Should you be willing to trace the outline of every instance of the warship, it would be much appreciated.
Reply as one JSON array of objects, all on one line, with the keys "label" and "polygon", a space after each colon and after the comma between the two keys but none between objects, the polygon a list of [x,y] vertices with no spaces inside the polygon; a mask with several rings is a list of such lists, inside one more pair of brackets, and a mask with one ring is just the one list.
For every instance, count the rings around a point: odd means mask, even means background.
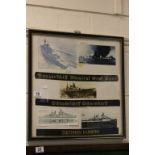
[{"label": "warship", "polygon": [[44,123],[47,124],[45,123],[51,124],[56,123],[60,124],[58,123],[73,123],[77,121],[76,119],[76,115],[74,115],[66,113],[60,109],[60,111],[58,113],[55,111],[48,114],[40,117],[39,120],[40,123]]},{"label": "warship", "polygon": [[86,89],[77,87],[75,84],[76,83],[74,83],[70,85],[68,85],[68,82],[66,88],[61,90],[61,97],[77,98],[96,98],[96,89],[94,88],[90,88]]},{"label": "warship", "polygon": [[79,59],[79,63],[83,63],[94,64],[101,64],[114,65],[116,64],[115,59],[113,56],[108,56],[111,50],[111,47],[109,46],[94,46],[93,50],[94,52],[94,54],[90,56],[80,56]]},{"label": "warship", "polygon": [[59,43],[57,43],[58,45],[54,47],[53,45],[51,48],[51,44],[50,44],[45,40],[44,40],[43,44],[40,45],[41,55],[44,59],[46,63],[50,66],[58,67],[60,69],[75,68],[77,64],[76,63],[76,57],[75,52],[73,52],[67,49],[67,47],[63,49],[60,49],[59,47]]},{"label": "warship", "polygon": [[113,119],[107,116],[103,113],[99,116],[100,115],[94,115],[93,117],[86,120],[82,120],[82,128],[89,128],[93,129],[91,128],[100,129],[105,129],[103,128],[108,129],[117,129],[117,119]]},{"label": "warship", "polygon": [[54,64],[58,66],[63,69],[67,68],[66,67],[61,61],[61,60],[60,56],[56,54],[56,50],[50,47],[50,45],[46,42],[48,41],[44,40],[44,44],[42,45],[41,46],[41,51],[42,55],[49,64]]}]

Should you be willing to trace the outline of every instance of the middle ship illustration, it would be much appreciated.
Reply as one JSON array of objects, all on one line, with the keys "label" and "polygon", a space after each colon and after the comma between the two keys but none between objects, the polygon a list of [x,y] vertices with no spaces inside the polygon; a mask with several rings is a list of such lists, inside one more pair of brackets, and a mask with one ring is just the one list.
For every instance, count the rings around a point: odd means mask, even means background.
[{"label": "middle ship illustration", "polygon": [[66,88],[62,89],[61,92],[61,97],[64,98],[96,98],[96,89],[94,88],[81,88],[76,86],[75,83],[73,83],[70,85],[68,85],[68,82]]}]

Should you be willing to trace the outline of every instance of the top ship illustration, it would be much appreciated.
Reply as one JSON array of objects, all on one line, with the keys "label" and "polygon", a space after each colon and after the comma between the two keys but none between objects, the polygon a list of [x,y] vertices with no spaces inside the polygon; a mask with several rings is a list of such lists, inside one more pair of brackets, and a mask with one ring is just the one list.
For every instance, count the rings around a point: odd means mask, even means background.
[{"label": "top ship illustration", "polygon": [[66,88],[62,89],[61,92],[61,97],[66,97],[66,96],[70,98],[95,98],[96,96],[96,89],[94,88],[86,88],[88,89],[84,88],[80,88],[75,85],[75,83],[74,83],[70,85],[68,85],[68,82]]},{"label": "top ship illustration", "polygon": [[86,56],[80,56],[79,58],[79,62],[81,63],[96,64],[101,64],[114,65],[116,64],[115,59],[113,56],[109,56],[110,50],[111,52],[111,47],[109,46],[102,46],[96,45],[98,46],[94,46],[93,49],[94,53],[91,57],[90,55]]},{"label": "top ship illustration", "polygon": [[41,46],[40,44],[41,52],[41,53],[46,62],[50,65],[58,67],[62,69],[65,69],[69,67],[74,67],[72,68],[76,67],[75,56],[73,52],[66,50],[56,49],[50,46],[50,45],[45,39],[44,42]]}]

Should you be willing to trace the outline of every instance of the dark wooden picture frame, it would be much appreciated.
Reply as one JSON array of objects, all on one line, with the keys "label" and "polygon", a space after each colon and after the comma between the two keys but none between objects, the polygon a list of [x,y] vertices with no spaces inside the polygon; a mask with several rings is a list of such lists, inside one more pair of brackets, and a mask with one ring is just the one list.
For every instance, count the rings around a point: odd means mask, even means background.
[{"label": "dark wooden picture frame", "polygon": [[[124,72],[124,37],[108,36],[99,35],[79,34],[71,33],[57,32],[38,30],[28,30],[28,116],[28,140],[41,140],[64,139],[68,139],[85,138],[83,139],[92,138],[124,138],[125,136],[125,95]],[[97,65],[101,68],[100,66],[104,65],[111,68],[117,67],[119,71],[118,75],[112,73],[111,75],[102,75],[94,74],[94,78],[90,76],[89,78],[103,79],[101,82],[106,81],[117,81],[120,85],[120,90],[119,94],[121,94],[119,99],[104,100],[104,101],[95,103],[94,107],[97,107],[99,103],[100,103],[105,107],[113,107],[120,106],[119,110],[121,111],[120,125],[119,128],[121,128],[121,133],[115,134],[103,134],[89,134],[87,129],[87,135],[78,134],[74,134],[76,135],[71,134],[67,136],[62,135],[61,131],[67,132],[63,129],[59,129],[54,126],[54,130],[52,127],[52,131],[55,131],[51,137],[51,129],[41,130],[43,129],[37,131],[42,135],[40,136],[34,136],[31,132],[35,130],[33,123],[34,112],[34,108],[38,106],[43,106],[44,103],[46,107],[56,105],[51,98],[45,100],[40,97],[40,92],[33,88],[34,80],[35,79],[44,80],[48,81],[52,76],[53,80],[57,80],[58,76],[59,73],[43,72],[45,66],[47,71],[48,63],[41,65],[41,71],[35,70],[34,65],[34,61],[39,61],[34,52],[37,52],[33,49],[37,49],[35,44],[37,44],[43,38],[37,38],[39,36],[47,39],[50,38],[54,38],[53,41],[55,45],[57,45],[55,42],[60,39],[59,46],[63,39],[67,38],[70,40],[65,42],[67,47],[69,43],[73,38],[73,42],[77,43],[80,39],[80,50],[88,48],[95,51],[95,50],[99,51],[98,48],[105,50],[110,47],[111,55],[106,58],[101,53],[100,58],[105,61],[100,61],[95,54],[87,56],[83,55],[79,57],[78,62],[82,65],[89,65],[93,66]],[[56,58],[52,59],[48,59],[44,54],[44,58],[51,61],[53,60],[57,64],[56,68],[62,69],[68,69],[64,64],[54,60],[55,59],[60,59],[60,55],[56,57],[55,52],[52,56]],[[90,97],[92,99],[89,99],[90,102],[94,100],[95,96],[97,99],[95,92],[91,93],[85,93],[80,99],[84,96]],[[76,96],[71,96],[62,94],[63,98],[63,101],[68,100],[72,100]],[[115,49],[114,46],[115,44],[109,45],[113,42],[116,43],[118,47],[118,53],[116,52],[114,53]],[[45,39],[42,47],[49,46]],[[67,80],[65,81],[72,81],[70,76],[70,70],[68,75]],[[82,78],[80,74],[71,74],[76,76],[75,77]],[[73,133],[79,131],[79,129],[71,129]],[[80,105],[86,105],[82,98]],[[113,130],[113,128],[109,123],[110,127],[107,131]],[[99,115],[96,115],[93,121],[100,117]],[[106,119],[112,120],[110,117],[102,116]],[[75,117],[80,118],[79,114],[77,112]],[[88,79],[83,73],[83,78]],[[74,66],[74,61],[72,63],[70,67]],[[63,77],[59,77],[63,82]],[[52,112],[51,115],[55,114],[56,112]],[[61,54],[64,54],[59,48]],[[81,133],[86,131],[85,128]],[[37,39],[33,39],[34,35]],[[75,78],[75,82],[79,80]],[[60,102],[61,106],[64,103]],[[66,112],[62,112],[58,111],[63,114]],[[95,56],[95,60],[91,60],[94,58]],[[119,63],[119,66],[115,65]],[[74,99],[74,103],[77,101]],[[85,106],[89,106],[89,103]],[[73,126],[76,124],[70,124]],[[55,133],[58,136],[54,136]],[[55,38],[57,40],[54,42]],[[36,62],[37,66],[39,64]],[[62,88],[64,85],[62,83]],[[34,99],[36,103],[34,104]],[[73,103],[71,102],[73,108]],[[96,44],[93,42],[97,42]],[[66,54],[64,57],[66,58]],[[68,97],[66,100],[66,96]],[[86,125],[88,125],[88,121]],[[87,95],[92,94],[89,96]],[[68,82],[67,83],[68,88]],[[37,85],[37,83],[34,84]],[[78,89],[81,90],[81,88]],[[76,100],[79,101],[79,99]]]}]

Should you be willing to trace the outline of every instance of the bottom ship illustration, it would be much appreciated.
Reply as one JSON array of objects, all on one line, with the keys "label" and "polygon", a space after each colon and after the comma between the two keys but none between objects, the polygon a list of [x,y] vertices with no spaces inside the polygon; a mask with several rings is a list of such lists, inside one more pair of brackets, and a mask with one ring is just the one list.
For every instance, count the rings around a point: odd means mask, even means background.
[{"label": "bottom ship illustration", "polygon": [[69,114],[60,109],[59,112],[57,112],[55,111],[43,116],[39,118],[39,122],[41,123],[48,124],[60,124],[69,123],[73,123],[77,122],[77,116],[72,114]]},{"label": "bottom ship illustration", "polygon": [[98,114],[93,116],[92,118],[87,119],[83,119],[82,122],[82,128],[85,129],[101,129],[107,131],[107,132],[111,131],[110,133],[118,134],[117,121],[117,119],[113,119],[107,116],[103,113],[100,115]]}]

